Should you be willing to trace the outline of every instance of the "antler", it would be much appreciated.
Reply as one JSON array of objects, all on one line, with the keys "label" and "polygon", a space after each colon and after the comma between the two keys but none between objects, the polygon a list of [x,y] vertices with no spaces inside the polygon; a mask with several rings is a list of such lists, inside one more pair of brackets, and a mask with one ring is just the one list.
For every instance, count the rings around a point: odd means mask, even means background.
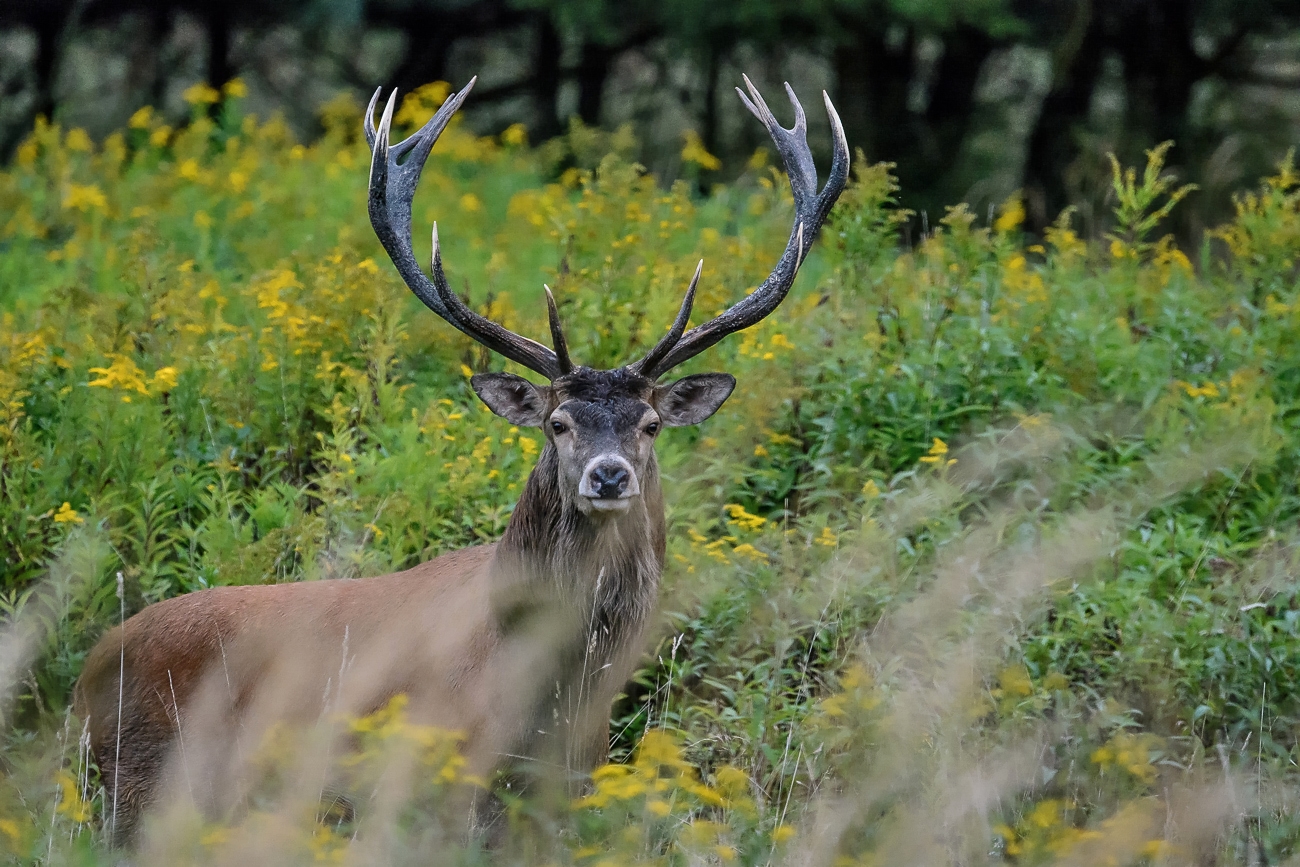
[{"label": "antler", "polygon": [[364,131],[372,152],[369,188],[369,214],[377,236],[409,288],[430,309],[465,334],[490,349],[552,380],[571,370],[553,301],[548,303],[552,333],[558,353],[534,341],[514,333],[473,311],[450,289],[442,267],[436,222],[433,229],[432,279],[424,274],[413,252],[411,236],[411,205],[421,171],[436,141],[476,83],[476,76],[460,91],[451,96],[421,129],[399,144],[388,144],[397,91],[391,94],[377,129],[373,124],[374,111],[382,89],[377,89],[365,113]]},{"label": "antler", "polygon": [[849,151],[841,122],[828,96],[823,95],[833,134],[833,160],[825,188],[818,194],[816,168],[806,138],[806,115],[792,88],[786,83],[785,88],[795,112],[795,124],[789,131],[780,126],[760,94],[747,76],[743,76],[749,97],[737,87],[737,92],[746,106],[766,127],[783,161],[793,192],[795,217],[789,241],[776,267],[758,289],[713,319],[682,334],[689,317],[700,272],[698,267],[673,327],[645,358],[631,366],[636,372],[653,380],[733,333],[756,324],[776,309],[786,296],[804,258],[814,241],[820,228],[845,186],[849,169]]}]

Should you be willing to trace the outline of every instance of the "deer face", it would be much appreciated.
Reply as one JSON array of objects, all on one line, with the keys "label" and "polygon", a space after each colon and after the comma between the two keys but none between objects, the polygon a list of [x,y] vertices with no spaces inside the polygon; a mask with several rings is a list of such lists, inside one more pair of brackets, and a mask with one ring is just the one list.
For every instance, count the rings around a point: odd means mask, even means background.
[{"label": "deer face", "polygon": [[655,441],[662,427],[694,425],[708,418],[720,407],[734,389],[735,379],[728,374],[700,374],[657,387],[651,380],[625,368],[609,371],[579,368],[543,387],[519,377],[503,373],[475,375],[471,382],[478,396],[495,412],[517,425],[541,427],[556,455],[561,495],[590,517],[625,512],[641,494],[650,473],[656,472],[652,459]]}]

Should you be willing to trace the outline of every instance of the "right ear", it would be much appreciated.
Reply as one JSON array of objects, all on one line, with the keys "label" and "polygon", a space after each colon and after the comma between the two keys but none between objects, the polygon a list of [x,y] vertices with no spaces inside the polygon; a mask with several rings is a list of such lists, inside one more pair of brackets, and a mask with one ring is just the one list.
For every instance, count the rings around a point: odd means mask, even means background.
[{"label": "right ear", "polygon": [[502,372],[477,374],[471,377],[471,386],[482,401],[496,414],[519,426],[540,427],[546,418],[549,401],[549,387],[536,385],[517,375]]}]

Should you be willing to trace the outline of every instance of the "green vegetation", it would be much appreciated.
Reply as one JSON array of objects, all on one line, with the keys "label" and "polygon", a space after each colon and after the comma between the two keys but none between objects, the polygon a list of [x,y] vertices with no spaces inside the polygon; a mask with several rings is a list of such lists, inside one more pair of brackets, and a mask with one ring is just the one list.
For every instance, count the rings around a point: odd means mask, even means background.
[{"label": "green vegetation", "polygon": [[[707,352],[690,367],[734,372],[741,384],[722,412],[700,428],[666,432],[660,446],[671,520],[662,638],[615,712],[616,762],[568,812],[563,829],[491,857],[566,863],[762,863],[787,857],[822,864],[950,862],[1280,862],[1300,852],[1295,770],[1300,748],[1300,592],[1295,581],[1300,512],[1300,178],[1288,158],[1190,258],[1160,234],[1160,219],[1185,193],[1164,176],[1159,148],[1142,172],[1115,172],[1116,220],[1104,242],[1079,239],[1065,212],[1039,245],[1022,235],[1023,205],[1008,200],[988,225],[959,205],[914,249],[900,249],[889,167],[862,164],[786,304],[771,319]],[[197,89],[193,122],[173,131],[144,112],[98,147],[82,131],[39,125],[0,177],[0,580],[10,729],[0,786],[0,843],[13,863],[112,863],[96,829],[102,805],[63,709],[85,653],[103,629],[149,602],[207,586],[378,574],[499,535],[542,439],[492,416],[471,395],[467,375],[502,365],[418,305],[390,267],[366,221],[367,154],[355,104],[331,103],[319,142],[295,145],[280,123],[241,116],[236,86],[212,120]],[[497,320],[540,339],[545,332],[541,282],[553,286],[579,361],[612,367],[652,342],[671,319],[697,258],[705,257],[698,312],[708,316],[764,278],[788,233],[788,187],[761,152],[738,182],[700,198],[683,182],[666,189],[619,156],[620,140],[585,128],[534,151],[517,128],[491,141],[451,128],[428,165],[414,212],[417,228],[437,220],[452,283]],[[256,804],[236,828],[172,828],[147,863],[429,863],[435,810],[425,790],[382,823],[332,827]],[[396,706],[358,726],[357,780],[392,740],[427,751],[430,786],[452,785],[458,775],[444,735],[409,726]],[[433,85],[409,98],[397,120],[409,129],[447,92]],[[519,835],[545,822],[520,802],[510,810]]]}]

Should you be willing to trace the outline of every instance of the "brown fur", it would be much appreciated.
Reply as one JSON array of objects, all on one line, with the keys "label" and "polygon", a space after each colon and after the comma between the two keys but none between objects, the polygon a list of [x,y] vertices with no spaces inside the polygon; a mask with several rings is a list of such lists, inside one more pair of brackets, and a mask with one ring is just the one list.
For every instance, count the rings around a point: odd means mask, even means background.
[{"label": "brown fur", "polygon": [[[555,447],[548,441],[500,543],[452,552],[404,572],[364,579],[214,588],[153,604],[106,634],[91,652],[74,694],[74,710],[88,725],[91,747],[112,805],[116,786],[115,839],[129,841],[166,780],[211,814],[236,808],[241,790],[236,766],[274,722],[310,724],[334,712],[365,715],[404,692],[415,720],[467,733],[466,752],[471,773],[487,775],[502,767],[501,756],[529,757],[582,774],[605,759],[610,705],[636,661],[657,592],[665,545],[663,505],[652,452],[640,495],[628,512],[594,518],[579,511],[559,486]],[[125,669],[119,748],[118,668]]]}]

